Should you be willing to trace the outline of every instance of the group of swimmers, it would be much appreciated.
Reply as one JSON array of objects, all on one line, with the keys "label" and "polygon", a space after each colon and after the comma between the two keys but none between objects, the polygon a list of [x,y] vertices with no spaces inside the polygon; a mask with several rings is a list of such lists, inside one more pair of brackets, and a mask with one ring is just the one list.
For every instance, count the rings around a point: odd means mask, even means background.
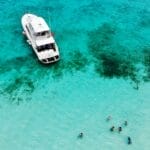
[{"label": "group of swimmers", "polygon": [[[119,134],[122,130],[122,127],[120,125],[118,128],[118,129]],[[113,132],[115,129],[115,127],[113,126],[110,128],[111,129],[109,130]],[[126,122],[125,120],[124,125],[127,126],[128,124],[127,120]]]},{"label": "group of swimmers", "polygon": [[[127,142],[129,145],[132,144],[132,141],[130,136],[127,137]],[[82,139],[84,135],[82,131],[80,134],[79,132],[78,138]],[[122,132],[122,128],[120,125],[117,129],[119,133]],[[111,132],[115,131],[115,126],[112,126],[110,129]],[[109,116],[105,119],[108,121],[109,121],[113,118],[110,116]],[[128,122],[126,121],[124,121],[124,126],[127,126],[128,124]]]},{"label": "group of swimmers", "polygon": [[[127,137],[127,142],[129,145],[132,144],[132,141],[130,136]],[[119,133],[122,131],[122,127],[120,125],[117,129]],[[115,130],[115,126],[112,126],[110,129],[111,133],[112,132]],[[111,115],[110,117],[109,115],[106,120],[109,121],[112,119]],[[127,126],[128,124],[128,122],[126,121],[124,121],[124,126]]]}]

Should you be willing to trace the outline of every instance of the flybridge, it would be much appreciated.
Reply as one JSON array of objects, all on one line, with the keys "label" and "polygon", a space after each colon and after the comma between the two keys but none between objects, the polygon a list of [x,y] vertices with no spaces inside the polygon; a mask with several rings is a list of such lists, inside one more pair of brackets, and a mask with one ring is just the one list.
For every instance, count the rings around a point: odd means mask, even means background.
[{"label": "flybridge", "polygon": [[55,42],[53,38],[51,37],[45,39],[41,40],[43,39],[36,40],[36,45],[39,46],[44,45],[48,43],[54,43]]},{"label": "flybridge", "polygon": [[38,19],[32,19],[30,23],[35,33],[37,33],[45,31],[49,31],[50,30],[48,26],[43,18],[39,17]]}]

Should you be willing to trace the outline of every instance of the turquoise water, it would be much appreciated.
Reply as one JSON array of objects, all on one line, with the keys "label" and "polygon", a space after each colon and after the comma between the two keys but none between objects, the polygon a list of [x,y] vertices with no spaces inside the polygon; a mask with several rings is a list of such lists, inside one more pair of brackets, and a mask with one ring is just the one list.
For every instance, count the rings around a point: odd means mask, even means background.
[{"label": "turquoise water", "polygon": [[[104,1],[100,0],[56,0],[47,1],[45,0],[26,0],[26,2],[19,0],[0,0],[0,93],[0,149],[5,150],[44,150],[115,150],[149,150],[150,145],[149,141],[150,137],[150,99],[150,34],[150,0],[117,0],[119,1],[108,0]],[[22,34],[21,17],[26,12],[34,13],[45,18],[48,23],[51,27],[58,45],[60,49],[61,59],[58,63],[48,66],[44,66],[40,64]],[[123,131],[119,134],[116,130],[112,133],[108,130],[114,125],[116,128],[122,125]],[[132,140],[132,145],[127,145],[127,136],[130,136]],[[81,131],[85,136],[81,139],[76,138]],[[105,119],[111,114],[112,118],[108,123]],[[128,122],[128,126],[124,128],[123,123],[126,119]]]}]

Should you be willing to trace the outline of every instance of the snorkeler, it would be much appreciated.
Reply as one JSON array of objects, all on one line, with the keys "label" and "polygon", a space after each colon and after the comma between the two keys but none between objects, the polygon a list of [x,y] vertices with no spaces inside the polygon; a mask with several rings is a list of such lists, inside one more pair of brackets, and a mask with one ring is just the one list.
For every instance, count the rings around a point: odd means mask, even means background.
[{"label": "snorkeler", "polygon": [[83,133],[81,132],[78,136],[78,138],[83,138]]},{"label": "snorkeler", "polygon": [[132,144],[132,141],[130,137],[126,138],[128,139],[128,143],[129,145]]},{"label": "snorkeler", "polygon": [[111,132],[113,132],[115,128],[113,125],[110,129]]},{"label": "snorkeler", "polygon": [[122,127],[118,127],[119,134],[122,130]]},{"label": "snorkeler", "polygon": [[125,120],[124,125],[127,126],[128,124],[127,120],[126,122]]},{"label": "snorkeler", "polygon": [[110,121],[112,118],[113,117],[109,116],[106,118],[106,121]]}]

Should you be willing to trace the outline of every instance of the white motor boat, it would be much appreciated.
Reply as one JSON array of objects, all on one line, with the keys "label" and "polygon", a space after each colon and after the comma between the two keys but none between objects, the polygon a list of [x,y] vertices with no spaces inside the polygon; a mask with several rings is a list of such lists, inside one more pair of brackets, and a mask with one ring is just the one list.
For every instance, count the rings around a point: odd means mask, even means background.
[{"label": "white motor boat", "polygon": [[27,42],[31,45],[39,60],[41,62],[45,64],[53,63],[54,62],[58,61],[60,56],[59,57],[59,52],[58,47],[52,34],[50,29],[45,21],[42,17],[39,17],[35,15],[31,14],[24,14],[21,21],[22,22],[23,30],[24,30],[23,32],[27,37]]}]

